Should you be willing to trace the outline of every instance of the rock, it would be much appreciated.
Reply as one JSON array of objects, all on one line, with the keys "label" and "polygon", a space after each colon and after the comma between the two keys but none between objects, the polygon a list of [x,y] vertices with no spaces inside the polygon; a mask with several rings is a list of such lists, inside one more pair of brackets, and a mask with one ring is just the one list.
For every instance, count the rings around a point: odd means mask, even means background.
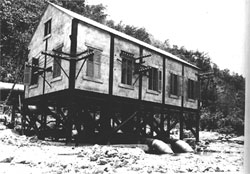
[{"label": "rock", "polygon": [[104,158],[99,158],[97,162],[97,164],[102,165],[104,165],[108,163],[108,160]]},{"label": "rock", "polygon": [[104,153],[109,157],[114,157],[118,155],[118,151],[115,149],[111,149],[109,150],[108,150]]},{"label": "rock", "polygon": [[155,139],[155,140],[152,141],[152,147],[157,151],[162,154],[172,154],[174,153],[170,147],[170,145],[163,142],[163,141]]},{"label": "rock", "polygon": [[13,145],[15,145],[16,144],[14,139],[9,139],[8,142],[8,144]]},{"label": "rock", "polygon": [[97,174],[103,174],[104,172],[104,170],[100,169],[96,169],[90,173]]},{"label": "rock", "polygon": [[239,144],[244,144],[244,136],[239,136],[241,137],[230,138],[229,141],[238,143]]},{"label": "rock", "polygon": [[90,157],[90,161],[97,161],[98,160],[98,156],[94,154],[95,155],[91,155]]},{"label": "rock", "polygon": [[100,150],[101,147],[97,144],[95,144],[92,148],[93,151]]},{"label": "rock", "polygon": [[21,125],[16,125],[14,128],[15,131],[20,132],[21,132],[22,128]]},{"label": "rock", "polygon": [[189,144],[182,140],[178,140],[176,141],[172,144],[171,145],[172,148],[175,153],[181,153],[194,152],[194,151]]},{"label": "rock", "polygon": [[1,160],[0,163],[9,163],[15,158],[13,157],[8,157],[6,158]]},{"label": "rock", "polygon": [[37,136],[33,136],[28,140],[32,143],[34,143],[38,141],[39,140]]},{"label": "rock", "polygon": [[89,167],[88,165],[84,164],[79,168],[84,169],[85,169]]},{"label": "rock", "polygon": [[126,153],[122,155],[122,158],[125,159],[130,159],[131,157],[132,156],[127,153]]},{"label": "rock", "polygon": [[0,130],[4,130],[8,128],[4,125],[3,126],[0,122]]}]

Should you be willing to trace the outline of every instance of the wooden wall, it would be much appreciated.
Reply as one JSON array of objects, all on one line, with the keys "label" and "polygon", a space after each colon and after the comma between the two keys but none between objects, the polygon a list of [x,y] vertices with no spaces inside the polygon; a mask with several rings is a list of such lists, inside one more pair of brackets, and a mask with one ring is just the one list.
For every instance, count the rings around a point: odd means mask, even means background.
[{"label": "wooden wall", "polygon": [[[29,49],[30,51],[28,57],[30,63],[33,57],[39,59],[39,67],[43,68],[45,61],[45,55],[41,54],[42,51],[45,51],[46,47],[46,41],[47,43],[47,50],[52,54],[52,50],[63,44],[63,52],[70,52],[70,38],[69,38],[71,31],[71,23],[72,19],[71,17],[49,5],[47,9],[42,17],[38,26],[33,36],[29,45]],[[51,87],[47,84],[45,84],[45,93],[49,93],[60,90],[67,89],[68,87],[68,78],[61,71],[61,76],[56,78],[52,78],[52,72],[46,72],[46,79],[51,86]],[[25,93],[25,98],[42,95],[43,93],[43,79],[40,75],[38,79],[38,84],[33,85],[26,88]],[[44,37],[44,23],[51,19],[51,35],[48,37]],[[69,62],[62,59],[62,66],[67,74],[69,71]],[[47,55],[46,60],[46,67],[53,66],[53,58]]]},{"label": "wooden wall", "polygon": [[[77,89],[107,94],[109,94],[110,62],[113,58],[113,78],[112,95],[135,99],[139,99],[139,79],[134,85],[125,85],[121,83],[121,72],[122,64],[120,54],[121,51],[125,51],[134,54],[135,58],[140,56],[140,54],[145,55],[151,54],[151,57],[143,59],[145,61],[144,65],[148,65],[158,69],[163,73],[164,72],[163,68],[165,67],[165,74],[161,76],[166,78],[162,80],[161,87],[162,91],[153,91],[148,89],[148,77],[144,76],[142,78],[142,89],[141,98],[142,100],[179,106],[183,105],[184,107],[197,109],[197,100],[189,100],[187,97],[187,82],[189,78],[197,82],[197,76],[198,70],[191,67],[166,56],[139,45],[126,39],[80,21],[78,24],[77,37],[77,53],[84,51],[89,47],[97,49],[101,52],[101,76],[97,79],[86,76],[87,67],[86,61],[75,83],[75,88]],[[46,39],[44,39],[44,24],[47,20],[52,19],[52,30],[51,35],[47,40],[47,49],[49,51],[61,44],[63,44],[63,52],[70,53],[70,43],[71,25],[72,18],[53,7],[49,5],[42,18],[32,39],[29,47],[30,51],[29,56],[29,61],[31,61],[32,57],[39,57],[39,66],[44,68],[44,58],[45,56],[40,53],[46,49]],[[45,93],[49,93],[60,90],[68,89],[68,79],[62,71],[61,76],[55,79],[52,78],[52,72],[46,73],[46,78],[51,86],[45,84]],[[170,73],[183,77],[183,82],[182,86],[183,90],[183,97],[170,95]],[[26,88],[25,97],[27,98],[39,95],[42,95],[43,87],[43,80],[40,76],[39,79],[38,84]],[[67,74],[69,72],[69,62],[62,60],[62,66]],[[46,67],[53,66],[53,58],[48,56],[47,59]],[[76,63],[76,73],[77,75],[84,60],[82,60]],[[139,75],[133,75],[132,80],[132,84],[134,83],[138,76]],[[111,36],[113,36],[114,40],[113,44],[111,44]],[[114,50],[113,57],[111,57],[111,50]],[[163,64],[165,58],[165,66]],[[165,79],[165,87],[163,82]]]}]

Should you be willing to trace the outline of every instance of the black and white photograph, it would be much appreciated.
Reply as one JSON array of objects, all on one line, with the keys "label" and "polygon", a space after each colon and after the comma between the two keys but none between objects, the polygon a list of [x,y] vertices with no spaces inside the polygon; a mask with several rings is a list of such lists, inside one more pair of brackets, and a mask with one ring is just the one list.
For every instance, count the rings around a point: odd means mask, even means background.
[{"label": "black and white photograph", "polygon": [[0,174],[9,174],[133,174],[212,173],[235,174],[250,173],[249,161],[249,118],[250,110],[246,107],[250,103],[248,90],[250,70],[247,66],[250,62],[250,0],[244,0],[113,0],[1,0],[0,7],[0,124]]}]

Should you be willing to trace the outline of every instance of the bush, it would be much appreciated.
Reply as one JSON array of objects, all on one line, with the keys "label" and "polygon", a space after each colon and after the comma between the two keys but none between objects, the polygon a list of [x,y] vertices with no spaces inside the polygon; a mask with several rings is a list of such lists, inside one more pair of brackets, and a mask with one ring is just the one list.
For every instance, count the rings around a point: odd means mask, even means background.
[{"label": "bush", "polygon": [[241,113],[233,112],[225,116],[222,112],[218,111],[214,113],[212,113],[208,110],[204,109],[200,111],[202,112],[201,113],[200,126],[201,130],[209,130],[216,131],[220,133],[230,134],[233,133],[239,135],[243,135],[244,133],[244,115]]}]

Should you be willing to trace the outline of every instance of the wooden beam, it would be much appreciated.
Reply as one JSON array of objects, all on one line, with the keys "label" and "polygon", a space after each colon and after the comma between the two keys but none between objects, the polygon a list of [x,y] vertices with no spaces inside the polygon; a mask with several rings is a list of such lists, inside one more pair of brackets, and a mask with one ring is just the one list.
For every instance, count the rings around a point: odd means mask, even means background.
[{"label": "wooden beam", "polygon": [[114,35],[112,34],[110,34],[110,60],[109,65],[110,63],[109,70],[109,95],[113,95],[113,78],[114,62],[114,43],[115,45],[114,40]]},{"label": "wooden beam", "polygon": [[76,58],[77,48],[77,41],[78,29],[78,25],[79,21],[77,19],[73,19],[72,22],[71,34],[70,36],[71,42],[70,53],[72,56],[70,60],[69,75],[69,89],[73,89],[75,88],[75,84],[76,68],[76,61],[78,61],[74,58]]},{"label": "wooden beam", "polygon": [[[182,140],[184,137],[183,128],[183,124],[184,120],[183,122],[184,107],[184,97],[185,96],[181,95],[181,107],[180,111],[179,116],[180,130],[179,128],[180,134],[180,139]],[[183,82],[184,78],[184,64],[182,64],[182,78],[183,76],[182,81],[182,91],[184,90],[183,88],[184,82],[183,84],[184,80]]]},{"label": "wooden beam", "polygon": [[52,54],[45,52],[42,51],[41,54],[46,55],[51,57],[60,59],[68,61],[70,60],[70,57],[63,57],[59,55]]},{"label": "wooden beam", "polygon": [[[140,101],[142,98],[142,77],[139,73],[139,78],[138,76],[139,80],[139,90],[138,93],[139,91],[138,98]],[[140,47],[140,51],[139,55],[140,53],[139,63],[142,64],[143,60],[142,61],[143,49],[141,45]]]},{"label": "wooden beam", "polygon": [[140,57],[134,59],[136,60],[140,60],[140,63],[144,57],[145,58],[152,56],[150,55],[152,54],[146,55],[143,56],[142,54],[141,54],[140,53]]},{"label": "wooden beam", "polygon": [[133,114],[124,121],[118,126],[113,130],[112,134],[115,133],[120,129],[130,120],[135,117],[138,112],[139,111],[135,111]]},{"label": "wooden beam", "polygon": [[163,81],[162,79],[163,84],[162,82],[162,89],[161,87],[162,91],[162,103],[164,107],[165,102],[166,88],[166,64],[165,66],[166,60],[164,56],[163,58],[163,70],[162,74],[164,75],[162,75]]},{"label": "wooden beam", "polygon": [[[45,82],[47,82],[46,77],[46,71],[43,72],[43,89],[42,94],[46,93],[45,92]],[[45,55],[44,58],[44,70],[46,69],[47,63],[47,55]],[[45,51],[47,51],[48,47],[48,39],[46,39],[45,42]]]}]

